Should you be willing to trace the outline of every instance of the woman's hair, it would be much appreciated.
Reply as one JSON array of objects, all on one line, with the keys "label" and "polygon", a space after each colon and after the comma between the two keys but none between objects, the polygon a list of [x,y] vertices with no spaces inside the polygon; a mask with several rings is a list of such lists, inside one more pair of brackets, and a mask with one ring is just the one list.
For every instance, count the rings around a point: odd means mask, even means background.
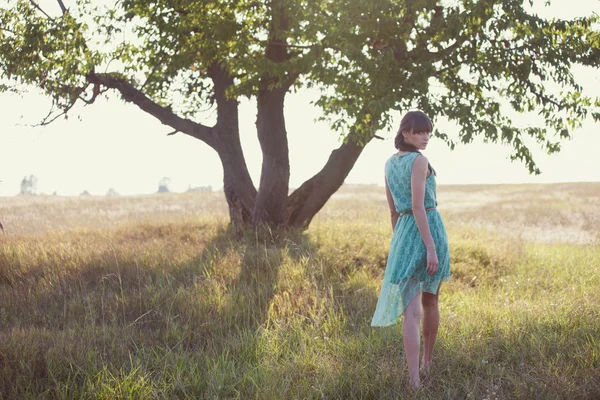
[{"label": "woman's hair", "polygon": [[418,151],[414,146],[405,142],[402,133],[406,131],[413,134],[427,132],[432,132],[432,123],[429,117],[421,111],[410,111],[404,115],[401,121],[399,129],[395,138],[394,144],[396,149],[403,151],[415,152]]}]

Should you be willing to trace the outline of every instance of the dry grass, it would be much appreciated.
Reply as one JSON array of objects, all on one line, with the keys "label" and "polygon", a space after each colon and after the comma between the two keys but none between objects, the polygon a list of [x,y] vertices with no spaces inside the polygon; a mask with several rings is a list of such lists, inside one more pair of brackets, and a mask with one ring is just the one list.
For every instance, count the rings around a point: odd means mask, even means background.
[{"label": "dry grass", "polygon": [[42,234],[50,231],[55,232],[68,231],[74,229],[104,229],[131,223],[136,224],[140,222],[173,222],[201,216],[221,221],[228,217],[228,209],[221,192],[198,192],[177,194],[173,193],[148,195],[115,197],[93,196],[70,197],[54,196],[21,196],[0,198],[0,219],[4,223],[7,233],[11,236]]},{"label": "dry grass", "polygon": [[467,187],[463,186],[444,187],[440,194],[440,203],[447,205],[445,215],[450,224],[463,224],[530,242],[551,243],[599,244],[600,238],[600,183],[570,183],[568,184],[533,185],[504,185]]},{"label": "dry grass", "polygon": [[456,187],[440,187],[439,202],[451,239],[453,277],[441,296],[442,323],[432,377],[416,395],[408,391],[400,328],[371,329],[369,325],[384,268],[391,234],[383,189],[371,187],[343,187],[319,214],[307,232],[257,236],[249,232],[243,239],[235,236],[226,227],[226,206],[221,193],[198,193],[106,198],[4,198],[0,210],[8,235],[0,238],[0,398],[408,398],[494,399],[535,398],[591,399],[600,397],[600,317],[599,184]]}]

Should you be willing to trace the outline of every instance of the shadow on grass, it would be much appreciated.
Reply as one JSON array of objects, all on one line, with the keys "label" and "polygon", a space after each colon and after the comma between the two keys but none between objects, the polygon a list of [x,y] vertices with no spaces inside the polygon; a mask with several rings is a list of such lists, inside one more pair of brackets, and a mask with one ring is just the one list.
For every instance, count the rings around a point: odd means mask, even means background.
[{"label": "shadow on grass", "polygon": [[[61,245],[48,240],[46,249],[36,248],[30,257],[25,254],[14,257],[7,253],[0,254],[0,330],[3,338],[0,342],[0,392],[11,398],[44,393],[59,395],[66,384],[69,395],[98,394],[94,385],[106,386],[107,382],[91,382],[113,376],[111,385],[121,385],[136,370],[139,378],[166,392],[195,397],[210,393],[222,395],[236,389],[236,384],[225,384],[244,375],[245,370],[259,368],[260,362],[258,351],[259,329],[265,325],[271,302],[276,291],[278,275],[291,237],[266,233],[258,235],[248,232],[241,238],[224,225],[208,232],[186,226],[187,232],[162,225],[120,233],[91,252],[68,254],[61,251]],[[168,380],[183,371],[190,381],[169,387]],[[202,243],[195,255],[191,246],[179,249],[178,242]],[[188,252],[179,263],[179,251]],[[19,245],[26,247],[34,242],[25,241]]]},{"label": "shadow on grass", "polygon": [[[162,229],[159,236],[147,231],[144,240],[150,240],[147,256],[137,252],[101,251],[71,272],[55,277],[35,294],[35,283],[44,281],[44,274],[59,273],[60,258],[51,258],[22,274],[8,273],[0,284],[2,307],[0,315],[0,391],[12,399],[45,393],[55,397],[139,397],[151,392],[155,397],[204,398],[229,397],[266,398],[402,398],[411,396],[407,387],[400,326],[372,330],[369,324],[379,294],[372,283],[384,272],[386,252],[361,253],[360,248],[372,246],[368,239],[344,246],[336,242],[325,245],[305,232],[249,233],[240,238],[224,226],[206,233],[198,226],[174,238],[154,253],[150,250],[156,237],[170,238],[173,232]],[[435,376],[415,398],[435,398],[494,397],[554,397],[592,398],[600,392],[599,384],[590,371],[599,368],[591,340],[599,334],[597,324],[589,323],[587,332],[585,319],[572,320],[576,331],[565,331],[559,323],[521,321],[515,325],[513,333],[493,333],[468,342],[456,337],[438,342]],[[467,247],[459,257],[466,275],[476,262],[491,267],[493,257]],[[498,284],[494,271],[485,282],[486,286]],[[188,239],[193,245],[180,249],[175,244]],[[189,252],[181,262],[176,256],[181,250]],[[276,309],[288,301],[288,311]],[[560,339],[560,335],[570,335],[571,342]],[[201,243],[202,248],[196,250],[194,243]],[[0,268],[11,268],[7,261]],[[322,300],[322,308],[313,305]]]}]

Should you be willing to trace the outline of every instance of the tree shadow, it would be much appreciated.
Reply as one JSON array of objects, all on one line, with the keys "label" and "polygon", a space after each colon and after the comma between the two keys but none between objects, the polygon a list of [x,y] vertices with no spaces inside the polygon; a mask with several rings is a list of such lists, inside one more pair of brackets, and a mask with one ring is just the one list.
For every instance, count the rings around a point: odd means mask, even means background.
[{"label": "tree shadow", "polygon": [[[29,390],[43,392],[54,386],[53,380],[71,381],[73,371],[58,371],[53,365],[52,355],[60,354],[81,369],[74,374],[90,375],[97,368],[109,367],[114,373],[128,365],[133,368],[132,355],[143,360],[152,369],[152,361],[166,363],[166,359],[197,357],[208,365],[225,353],[240,354],[246,346],[254,347],[256,331],[264,324],[277,283],[277,275],[283,259],[284,237],[273,235],[245,233],[241,236],[228,227],[222,226],[210,235],[196,255],[179,263],[171,263],[175,257],[144,264],[135,252],[122,253],[109,249],[96,251],[91,258],[71,269],[60,267],[65,260],[52,254],[37,265],[29,265],[24,268],[14,268],[9,257],[0,256],[0,298],[6,298],[0,313],[0,332],[10,334],[0,346],[0,367],[5,369],[5,379],[0,379],[0,388],[17,397],[23,396],[21,380],[36,382],[36,387]],[[146,232],[141,241],[151,240],[156,236],[172,232]]]},{"label": "tree shadow", "polygon": [[[101,364],[118,369],[131,364],[133,354],[149,368],[162,363],[173,368],[183,359],[200,363],[198,367],[209,381],[218,377],[231,360],[230,376],[245,377],[249,371],[260,370],[263,359],[258,348],[264,344],[262,335],[269,327],[274,297],[283,289],[279,277],[282,265],[288,261],[297,265],[320,294],[330,293],[327,314],[345,316],[338,327],[348,343],[362,341],[369,330],[368,322],[376,301],[376,293],[350,281],[353,275],[368,266],[369,260],[348,250],[336,254],[326,247],[324,255],[320,242],[306,232],[290,231],[276,231],[244,232],[241,236],[224,225],[210,235],[196,255],[175,264],[169,256],[145,266],[136,252],[119,254],[109,249],[95,253],[94,257],[58,279],[55,286],[40,289],[38,293],[6,310],[14,316],[3,324],[7,329],[16,326],[26,331],[45,330],[51,334],[41,338],[35,354],[27,352],[27,341],[4,353],[0,365],[15,371],[11,376],[35,380],[41,389],[53,386],[49,379],[70,380],[72,372],[52,370],[45,352],[60,353],[88,374]],[[54,269],[40,263],[17,277],[7,276],[0,285],[16,290],[26,290]],[[292,301],[294,296],[307,296],[302,293],[291,293],[290,308],[294,315],[303,317],[306,322],[298,329],[319,330],[309,311]],[[313,374],[302,366],[287,362],[277,374],[288,373],[302,381]],[[171,235],[170,231],[157,227],[160,232],[146,232],[141,241]],[[279,332],[284,340],[295,335],[284,326]],[[352,359],[345,362],[342,355],[339,359],[342,364],[353,364]],[[2,386],[11,387],[16,381],[8,380]],[[34,367],[24,369],[16,366],[30,364]],[[240,383],[232,383],[232,389],[238,390]],[[276,301],[288,301],[283,296]]]}]

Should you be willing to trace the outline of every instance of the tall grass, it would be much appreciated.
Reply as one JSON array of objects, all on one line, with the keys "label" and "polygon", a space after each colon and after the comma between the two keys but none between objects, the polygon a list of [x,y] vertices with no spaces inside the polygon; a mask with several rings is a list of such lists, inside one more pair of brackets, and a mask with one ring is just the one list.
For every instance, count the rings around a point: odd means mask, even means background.
[{"label": "tall grass", "polygon": [[[550,204],[564,194],[559,187],[541,192],[556,196],[535,201],[538,220],[522,216],[539,187],[486,187],[472,193],[470,187],[441,188],[440,205],[451,236],[452,280],[443,287],[440,302],[442,320],[433,369],[420,391],[410,392],[402,345],[401,327],[370,328],[391,235],[385,202],[379,188],[346,188],[328,204],[307,232],[236,235],[226,227],[225,208],[215,194],[154,196],[104,199],[8,199],[0,212],[12,233],[0,239],[0,398],[282,398],[349,399],[358,398],[489,399],[540,398],[591,399],[600,397],[600,260],[597,225],[582,225],[575,219],[564,219]],[[563,240],[553,234],[537,240],[521,233],[544,227],[564,226],[585,234]],[[591,193],[581,202],[597,205],[600,194],[591,184],[578,184],[577,189]],[[582,211],[598,219],[598,210],[575,210],[573,216]],[[517,202],[514,195],[517,189],[530,192]],[[108,220],[104,216],[120,212],[121,217]]]}]

